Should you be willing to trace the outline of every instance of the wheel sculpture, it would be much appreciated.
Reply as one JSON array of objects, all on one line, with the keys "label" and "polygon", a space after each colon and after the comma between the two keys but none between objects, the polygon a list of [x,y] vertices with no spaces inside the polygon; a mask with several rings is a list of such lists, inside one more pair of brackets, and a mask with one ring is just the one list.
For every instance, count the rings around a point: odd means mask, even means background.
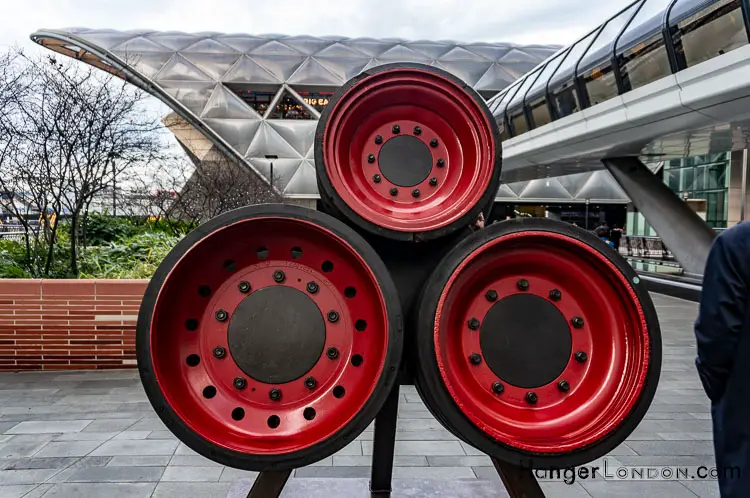
[{"label": "wheel sculpture", "polygon": [[386,268],[374,250],[354,231],[327,215],[294,206],[268,205],[246,207],[220,216],[199,227],[178,244],[159,267],[146,292],[137,324],[137,353],[141,379],[153,407],[167,427],[194,451],[228,466],[257,471],[297,468],[318,461],[347,445],[371,423],[395,384],[402,348],[402,320],[397,294]]},{"label": "wheel sculpture", "polygon": [[363,72],[339,89],[321,115],[316,134],[315,157],[320,194],[325,204],[331,205],[357,226],[377,235],[404,241],[430,240],[469,226],[493,202],[498,189],[501,170],[501,151],[499,130],[483,99],[469,86],[449,73],[434,67],[418,64],[388,64]]},{"label": "wheel sculpture", "polygon": [[632,268],[608,246],[586,231],[564,223],[543,219],[520,219],[496,224],[463,240],[444,259],[426,282],[419,307],[416,337],[418,389],[429,409],[449,430],[482,451],[511,464],[539,468],[576,466],[601,457],[621,443],[641,421],[656,391],[661,365],[660,329],[652,301]]}]

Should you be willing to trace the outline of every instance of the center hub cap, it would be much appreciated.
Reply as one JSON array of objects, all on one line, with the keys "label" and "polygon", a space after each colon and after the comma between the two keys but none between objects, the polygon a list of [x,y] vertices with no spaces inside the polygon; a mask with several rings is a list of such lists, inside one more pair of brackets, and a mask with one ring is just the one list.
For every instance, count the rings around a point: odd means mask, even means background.
[{"label": "center hub cap", "polygon": [[534,388],[546,385],[555,380],[564,370],[571,356],[572,340],[569,326],[565,318],[555,305],[538,296],[525,294],[516,294],[507,297],[494,304],[483,321],[480,333],[480,344],[484,358],[491,370],[500,378],[512,385],[525,388]]},{"label": "center hub cap", "polygon": [[391,138],[384,144],[379,154],[378,163],[383,176],[392,184],[403,187],[411,187],[421,184],[429,175],[432,168],[432,155],[427,145],[416,137],[404,135]]},{"label": "center hub cap", "polygon": [[238,305],[232,316],[228,329],[228,344],[232,357],[241,370],[255,380],[269,384],[282,384],[298,379],[311,370],[322,354],[326,338],[325,322],[320,310],[311,299],[299,290],[285,286],[262,288],[247,297]]}]

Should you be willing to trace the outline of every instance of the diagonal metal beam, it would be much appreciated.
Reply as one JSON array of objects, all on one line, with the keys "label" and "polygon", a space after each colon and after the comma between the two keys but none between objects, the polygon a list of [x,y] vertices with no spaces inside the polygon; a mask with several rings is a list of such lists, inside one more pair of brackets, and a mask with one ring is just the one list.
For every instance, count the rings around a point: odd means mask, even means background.
[{"label": "diagonal metal beam", "polygon": [[636,157],[623,157],[619,158],[608,158],[601,160],[623,189],[637,208],[656,231],[664,243],[672,252],[687,274],[702,275],[711,245],[716,234],[700,217],[665,184],[659,176],[655,175]]}]

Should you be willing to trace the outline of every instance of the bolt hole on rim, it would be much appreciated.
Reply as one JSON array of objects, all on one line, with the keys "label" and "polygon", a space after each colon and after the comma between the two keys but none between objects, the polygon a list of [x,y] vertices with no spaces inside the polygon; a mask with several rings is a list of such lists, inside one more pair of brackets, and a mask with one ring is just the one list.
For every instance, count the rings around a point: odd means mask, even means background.
[{"label": "bolt hole on rim", "polygon": [[157,270],[146,291],[137,326],[136,348],[142,382],[149,399],[166,425],[191,449],[226,465],[247,470],[303,467],[334,453],[347,443],[337,433],[355,437],[372,423],[395,380],[403,346],[401,315],[397,293],[386,267],[369,244],[352,229],[328,215],[296,206],[272,204],[242,208],[216,217],[189,234],[170,253]]},{"label": "bolt hole on rim", "polygon": [[396,240],[433,239],[466,227],[493,201],[498,188],[501,169],[501,142],[498,128],[484,100],[462,81],[446,71],[428,65],[396,63],[383,65],[369,70],[351,80],[337,91],[321,114],[316,135],[315,161],[322,196],[325,202],[335,207],[360,228]]},{"label": "bolt hole on rim", "polygon": [[489,227],[462,240],[444,259],[429,278],[419,304],[417,338],[417,385],[426,404],[450,430],[484,452],[515,464],[523,463],[541,467],[552,465],[579,465],[601,457],[623,441],[642,419],[655,393],[661,366],[661,335],[655,309],[649,295],[631,284],[634,271],[622,258],[609,252],[594,235],[565,223],[542,219],[518,219]]}]

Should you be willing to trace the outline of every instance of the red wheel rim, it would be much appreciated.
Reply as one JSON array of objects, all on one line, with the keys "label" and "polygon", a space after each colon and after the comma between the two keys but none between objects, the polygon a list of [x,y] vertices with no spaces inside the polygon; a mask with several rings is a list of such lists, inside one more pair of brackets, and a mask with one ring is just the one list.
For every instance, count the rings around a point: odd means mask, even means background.
[{"label": "red wheel rim", "polygon": [[[235,222],[211,233],[189,249],[168,274],[155,302],[150,332],[150,345],[153,373],[165,400],[180,419],[195,433],[217,446],[245,454],[280,455],[302,450],[327,440],[347,425],[372,396],[385,365],[390,333],[384,297],[373,271],[351,245],[330,230],[309,221],[288,217],[264,216]],[[263,289],[284,285],[302,292],[314,302],[324,318],[331,309],[338,313],[337,319],[325,321],[325,348],[310,371],[301,378],[281,384],[267,384],[250,378],[233,360],[228,344],[228,319],[218,321],[217,312],[225,309],[230,317],[241,300]],[[272,388],[282,391],[281,400],[273,400],[270,395]],[[245,378],[246,385],[238,389],[234,383],[235,378]],[[216,347],[224,348],[225,354],[218,359],[213,352]],[[330,347],[336,347],[337,356],[331,359],[327,353]],[[304,381],[310,376],[316,379],[312,389]],[[284,273],[282,283],[273,277],[278,270]],[[318,284],[314,293],[306,286],[310,281]],[[243,282],[250,283],[250,289],[241,290]]]},{"label": "red wheel rim", "polygon": [[[491,122],[480,103],[457,82],[425,65],[425,69],[400,67],[375,73],[358,81],[334,102],[328,114],[323,135],[323,155],[324,171],[334,191],[352,211],[368,222],[380,227],[398,232],[427,232],[441,229],[458,221],[482,201],[495,178],[499,178],[499,157],[496,140],[496,126]],[[429,147],[433,167],[423,181],[404,188],[390,182],[371,155],[377,158],[388,140],[397,135],[410,135]],[[393,126],[398,126],[400,130],[395,134]]]},{"label": "red wheel rim", "polygon": [[[440,296],[434,326],[433,339],[438,367],[445,386],[458,407],[479,429],[496,440],[518,449],[541,454],[563,453],[586,447],[601,440],[614,431],[628,416],[643,392],[651,360],[647,324],[642,306],[627,278],[597,249],[566,235],[543,231],[526,231],[513,233],[491,240],[471,253],[453,272]],[[483,319],[493,304],[486,296],[491,289],[498,293],[497,302],[506,297],[520,293],[536,295],[554,304],[571,324],[574,317],[583,318],[583,327],[570,326],[572,343],[571,356],[562,373],[548,384],[532,389],[517,387],[501,380],[485,362],[474,364],[468,360],[471,354],[481,351],[479,334],[467,325],[472,318]],[[531,391],[538,397],[532,405],[526,397]],[[501,382],[504,389],[498,393],[492,389],[496,382]],[[586,353],[585,361],[576,361],[578,350]],[[528,289],[520,291],[519,280],[528,281]],[[555,289],[561,292],[559,301],[549,293]],[[562,391],[559,384],[564,379],[570,390]]]}]

